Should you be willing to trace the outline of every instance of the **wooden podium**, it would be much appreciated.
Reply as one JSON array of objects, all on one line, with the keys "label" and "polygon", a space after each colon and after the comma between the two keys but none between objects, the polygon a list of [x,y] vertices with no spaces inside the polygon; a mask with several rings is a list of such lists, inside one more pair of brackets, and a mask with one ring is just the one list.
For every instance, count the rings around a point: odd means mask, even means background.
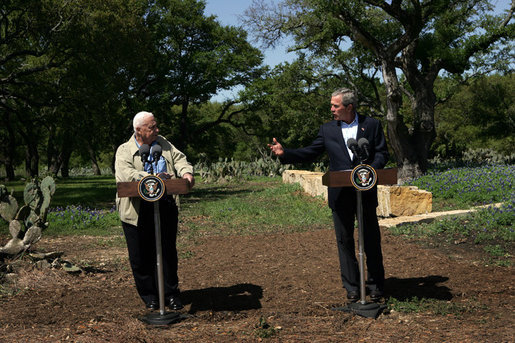
[{"label": "wooden podium", "polygon": [[[148,324],[157,325],[166,325],[180,320],[180,314],[175,312],[169,313],[165,312],[164,284],[163,265],[159,205],[159,199],[165,194],[169,195],[174,194],[185,194],[189,193],[191,186],[190,182],[186,179],[178,178],[163,180],[153,175],[145,176],[141,181],[125,182],[118,182],[117,187],[118,197],[138,197],[145,201],[153,202],[154,208],[154,219],[156,247],[156,264],[158,280],[159,303],[160,309],[159,313],[150,313],[139,318],[139,319]],[[145,181],[148,177],[160,182],[159,195],[153,199],[145,198],[144,194],[140,192],[140,183]]]},{"label": "wooden podium", "polygon": [[[365,317],[376,318],[387,306],[374,303],[367,303],[366,298],[366,289],[365,270],[363,212],[362,203],[362,192],[370,189],[379,184],[397,184],[397,168],[382,169],[376,170],[370,166],[362,163],[352,170],[332,171],[325,173],[322,178],[322,184],[329,187],[351,187],[356,189],[357,197],[357,203],[356,212],[358,224],[358,245],[360,281],[360,301],[355,303],[351,303],[347,306],[334,308],[332,309],[342,311],[355,313]],[[362,178],[366,182],[362,185],[357,184],[356,180],[360,181],[361,179],[358,175],[360,167],[364,170],[366,177]],[[367,177],[374,181],[367,182]]]},{"label": "wooden podium", "polygon": [[[353,187],[351,180],[351,176],[352,170],[345,170],[341,171],[330,171],[325,173],[322,177],[322,184],[329,187]],[[376,170],[377,176],[377,180],[376,184],[386,185],[397,184],[397,168],[388,168],[386,169],[382,169]]]}]

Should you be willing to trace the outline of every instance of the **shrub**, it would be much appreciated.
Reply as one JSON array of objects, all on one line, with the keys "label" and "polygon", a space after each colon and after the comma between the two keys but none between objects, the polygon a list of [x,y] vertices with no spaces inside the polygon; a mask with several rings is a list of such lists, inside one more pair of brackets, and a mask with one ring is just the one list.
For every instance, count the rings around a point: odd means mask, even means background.
[{"label": "shrub", "polygon": [[198,162],[195,166],[195,170],[205,182],[215,182],[224,180],[243,179],[253,176],[263,176],[272,177],[281,175],[284,170],[291,169],[291,165],[282,165],[278,159],[269,156],[265,156],[250,162],[238,161],[231,159],[220,159],[216,162],[210,163],[206,160]]}]

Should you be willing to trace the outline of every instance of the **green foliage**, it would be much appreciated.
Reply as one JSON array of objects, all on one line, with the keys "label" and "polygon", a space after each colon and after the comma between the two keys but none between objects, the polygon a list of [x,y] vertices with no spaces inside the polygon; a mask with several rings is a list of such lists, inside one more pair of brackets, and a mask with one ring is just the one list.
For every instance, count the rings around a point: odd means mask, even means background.
[{"label": "green foliage", "polygon": [[273,136],[284,145],[292,147],[308,145],[315,137],[321,124],[332,119],[330,111],[330,95],[335,88],[341,87],[341,83],[336,84],[333,77],[326,77],[327,65],[322,63],[318,64],[306,57],[302,57],[290,64],[285,63],[276,67],[268,73],[266,78],[258,80],[246,88],[242,93],[243,102],[253,114],[253,120],[261,128],[260,135],[270,142]]},{"label": "green foliage", "polygon": [[[232,26],[222,26],[213,16],[204,16],[205,2],[193,0],[163,0],[151,2],[145,20],[149,31],[154,53],[154,60],[152,81],[145,84],[144,91],[153,95],[149,101],[144,101],[144,105],[157,115],[165,130],[171,132],[171,138],[180,149],[184,148],[187,141],[193,146],[195,141],[209,129],[223,123],[233,123],[233,112],[217,112],[213,121],[205,121],[205,117],[196,123],[193,119],[195,113],[191,111],[193,105],[207,103],[211,97],[220,91],[247,84],[261,74],[262,53],[247,42],[247,33],[243,29]],[[170,112],[171,106],[177,106],[178,111]]]},{"label": "green foliage", "polygon": [[511,73],[504,76],[500,75],[485,76],[473,79],[468,85],[458,86],[449,79],[442,79],[439,83],[437,90],[441,97],[446,97],[446,87],[452,87],[453,96],[445,102],[437,106],[435,110],[435,119],[437,123],[437,137],[433,145],[434,154],[446,159],[453,158],[459,158],[463,154],[465,158],[468,150],[477,151],[483,147],[495,151],[502,155],[513,156],[515,152],[515,97],[513,96],[515,87],[515,75]]}]

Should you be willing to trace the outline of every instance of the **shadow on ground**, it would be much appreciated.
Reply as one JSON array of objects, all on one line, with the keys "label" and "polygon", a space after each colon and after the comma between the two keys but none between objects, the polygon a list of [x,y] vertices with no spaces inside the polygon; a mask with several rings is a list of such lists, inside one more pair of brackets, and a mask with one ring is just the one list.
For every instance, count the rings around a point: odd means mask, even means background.
[{"label": "shadow on ground", "polygon": [[443,300],[451,300],[453,297],[449,288],[441,284],[449,280],[448,277],[433,275],[424,277],[400,279],[401,278],[389,278],[385,280],[385,288],[388,295],[399,300],[408,300],[414,297]]},{"label": "shadow on ground", "polygon": [[238,311],[261,308],[260,300],[264,294],[261,286],[250,284],[238,284],[230,287],[213,287],[202,289],[185,291],[181,293],[181,299],[185,305],[192,304],[188,313],[193,314],[199,311]]}]

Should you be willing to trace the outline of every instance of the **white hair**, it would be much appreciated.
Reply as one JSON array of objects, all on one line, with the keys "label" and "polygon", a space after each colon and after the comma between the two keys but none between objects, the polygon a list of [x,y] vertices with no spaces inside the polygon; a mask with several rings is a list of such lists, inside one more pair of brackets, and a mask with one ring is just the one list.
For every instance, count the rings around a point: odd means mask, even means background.
[{"label": "white hair", "polygon": [[133,128],[135,133],[136,131],[136,129],[142,126],[145,119],[149,117],[152,117],[153,119],[154,115],[151,112],[141,111],[134,116],[133,121]]}]

